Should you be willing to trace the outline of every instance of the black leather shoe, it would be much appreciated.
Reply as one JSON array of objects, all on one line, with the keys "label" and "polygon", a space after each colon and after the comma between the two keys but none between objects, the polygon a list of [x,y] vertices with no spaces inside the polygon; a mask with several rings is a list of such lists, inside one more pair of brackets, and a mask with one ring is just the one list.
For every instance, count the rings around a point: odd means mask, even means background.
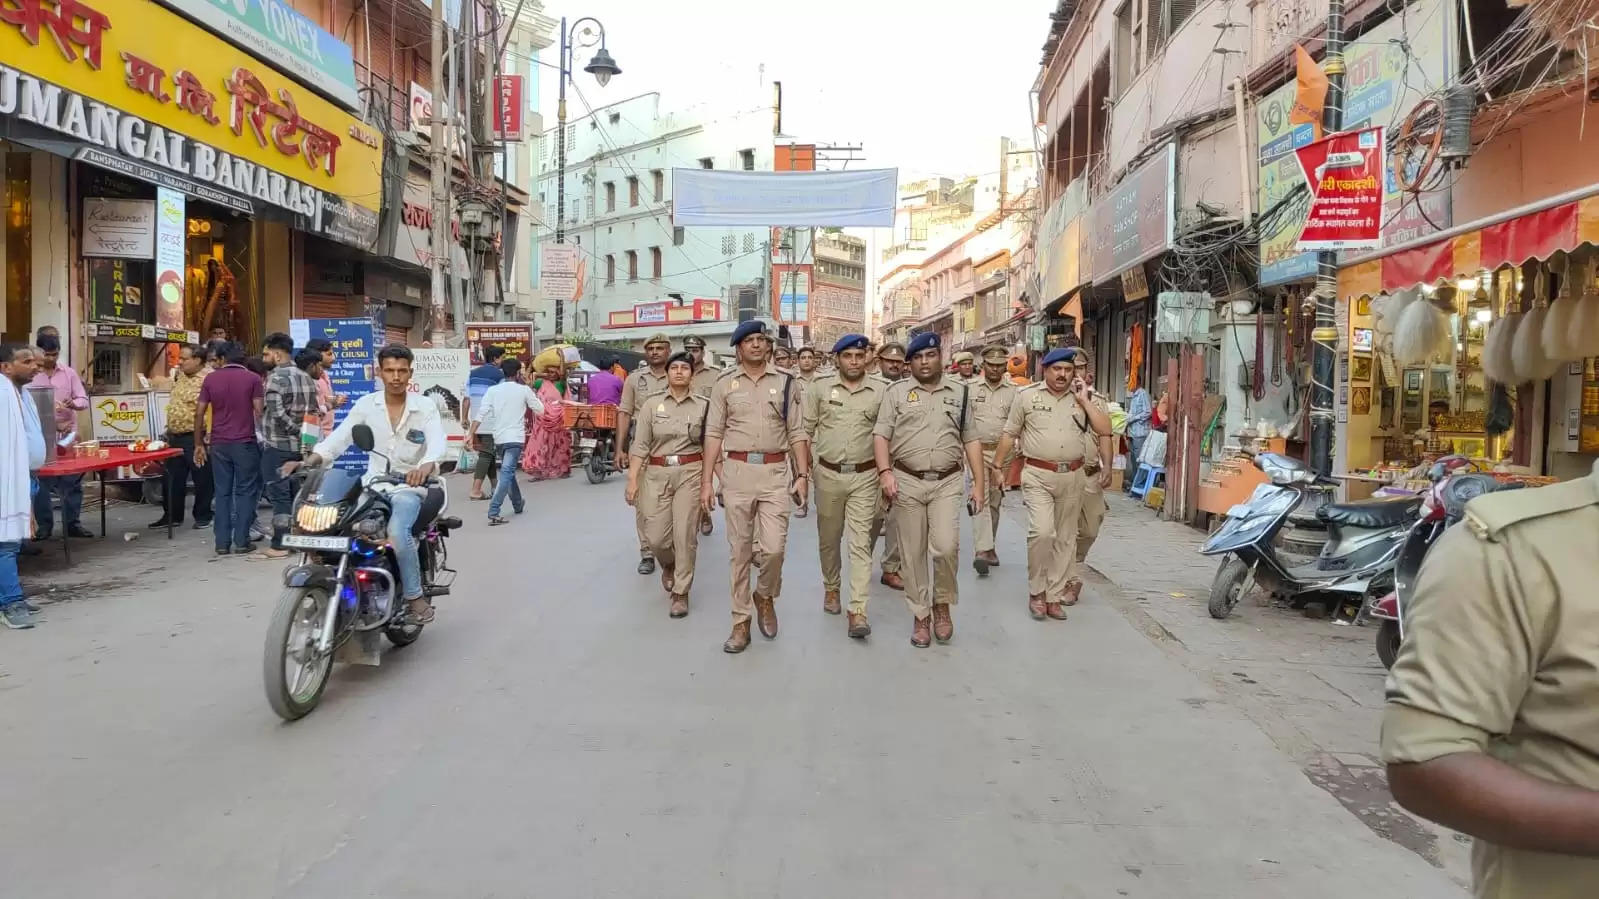
[{"label": "black leather shoe", "polygon": [[151,530],[158,530],[167,528],[169,526],[181,526],[183,522],[181,520],[170,522],[167,519],[163,518],[149,524],[147,528]]},{"label": "black leather shoe", "polygon": [[93,539],[96,535],[85,527],[80,524],[74,524],[67,527],[67,533],[69,537],[77,539]]},{"label": "black leather shoe", "polygon": [[651,556],[642,558],[637,567],[637,573],[641,575],[650,575],[656,571],[656,562]]}]

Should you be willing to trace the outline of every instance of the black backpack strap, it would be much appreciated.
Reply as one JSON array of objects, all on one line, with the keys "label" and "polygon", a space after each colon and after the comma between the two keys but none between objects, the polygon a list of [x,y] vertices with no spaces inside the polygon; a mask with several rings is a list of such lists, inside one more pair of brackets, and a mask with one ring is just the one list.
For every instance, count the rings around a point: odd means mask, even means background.
[{"label": "black backpack strap", "polygon": [[969,392],[969,384],[963,384],[961,407],[958,418],[958,439],[964,432],[964,423],[967,415]]},{"label": "black backpack strap", "polygon": [[790,406],[789,402],[791,390],[794,379],[791,374],[786,374],[782,400],[782,413],[785,424],[785,426],[789,426]]}]

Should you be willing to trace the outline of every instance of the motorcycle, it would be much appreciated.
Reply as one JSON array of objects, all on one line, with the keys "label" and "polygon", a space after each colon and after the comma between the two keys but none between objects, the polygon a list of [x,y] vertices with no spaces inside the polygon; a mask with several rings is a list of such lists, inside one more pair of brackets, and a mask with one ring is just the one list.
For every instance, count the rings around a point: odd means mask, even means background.
[{"label": "motorcycle", "polygon": [[[273,710],[285,720],[298,720],[316,708],[328,681],[335,654],[354,637],[367,653],[375,655],[379,630],[397,648],[417,641],[425,625],[413,619],[408,604],[400,602],[398,565],[387,537],[390,514],[389,489],[405,486],[404,476],[387,474],[364,484],[359,473],[325,465],[309,472],[295,499],[292,530],[281,538],[283,548],[302,552],[299,561],[284,572],[284,586],[266,635],[263,670],[266,695]],[[447,595],[456,572],[448,566],[446,537],[461,526],[460,518],[438,516],[448,502],[442,481],[430,481],[416,527],[424,592],[429,598]],[[364,452],[376,454],[372,430],[363,424],[353,428],[353,443]]]},{"label": "motorcycle", "polygon": [[1436,462],[1429,473],[1432,485],[1426,493],[1419,511],[1419,519],[1411,528],[1400,551],[1395,568],[1394,589],[1371,605],[1370,616],[1381,621],[1376,637],[1377,654],[1384,667],[1392,669],[1404,638],[1404,611],[1413,597],[1422,562],[1432,546],[1445,531],[1463,518],[1465,507],[1470,500],[1482,494],[1518,486],[1501,484],[1491,475],[1473,472],[1451,474],[1463,465],[1452,456]]},{"label": "motorcycle", "polygon": [[1277,551],[1278,536],[1288,519],[1311,491],[1327,484],[1298,461],[1277,453],[1258,454],[1253,462],[1271,481],[1257,487],[1249,500],[1230,509],[1226,520],[1201,548],[1200,554],[1223,557],[1212,585],[1208,608],[1211,617],[1223,620],[1258,585],[1269,589],[1275,598],[1305,601],[1318,594],[1346,594],[1361,600],[1378,590],[1386,592],[1399,548],[1423,498],[1416,496],[1323,504],[1314,515],[1328,535],[1316,558],[1307,564],[1291,564]]}]

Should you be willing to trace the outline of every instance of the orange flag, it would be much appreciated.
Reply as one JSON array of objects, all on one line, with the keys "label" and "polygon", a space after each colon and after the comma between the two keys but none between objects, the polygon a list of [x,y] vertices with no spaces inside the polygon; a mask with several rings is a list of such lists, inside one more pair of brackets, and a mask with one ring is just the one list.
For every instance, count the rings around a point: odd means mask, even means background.
[{"label": "orange flag", "polygon": [[1314,136],[1318,141],[1323,135],[1322,125],[1324,104],[1328,88],[1328,79],[1302,46],[1295,45],[1297,76],[1297,85],[1295,101],[1289,115],[1290,124],[1313,123]]}]

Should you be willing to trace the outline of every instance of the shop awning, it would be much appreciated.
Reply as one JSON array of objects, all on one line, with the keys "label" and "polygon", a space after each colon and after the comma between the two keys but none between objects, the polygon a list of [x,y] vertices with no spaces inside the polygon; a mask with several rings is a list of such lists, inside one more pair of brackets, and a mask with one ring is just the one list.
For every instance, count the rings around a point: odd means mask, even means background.
[{"label": "shop awning", "polygon": [[931,326],[945,319],[953,318],[953,308],[947,308],[924,318],[914,323],[911,327],[914,329],[923,329]]},{"label": "shop awning", "polygon": [[1032,314],[1032,309],[1022,308],[1008,319],[989,327],[982,332],[984,336],[993,336],[1014,326],[1028,319]]},{"label": "shop awning", "polygon": [[1344,292],[1372,294],[1476,276],[1479,272],[1536,260],[1546,260],[1557,251],[1571,251],[1585,243],[1599,244],[1599,196],[1590,196],[1462,230],[1454,235],[1352,265],[1340,277]]}]

